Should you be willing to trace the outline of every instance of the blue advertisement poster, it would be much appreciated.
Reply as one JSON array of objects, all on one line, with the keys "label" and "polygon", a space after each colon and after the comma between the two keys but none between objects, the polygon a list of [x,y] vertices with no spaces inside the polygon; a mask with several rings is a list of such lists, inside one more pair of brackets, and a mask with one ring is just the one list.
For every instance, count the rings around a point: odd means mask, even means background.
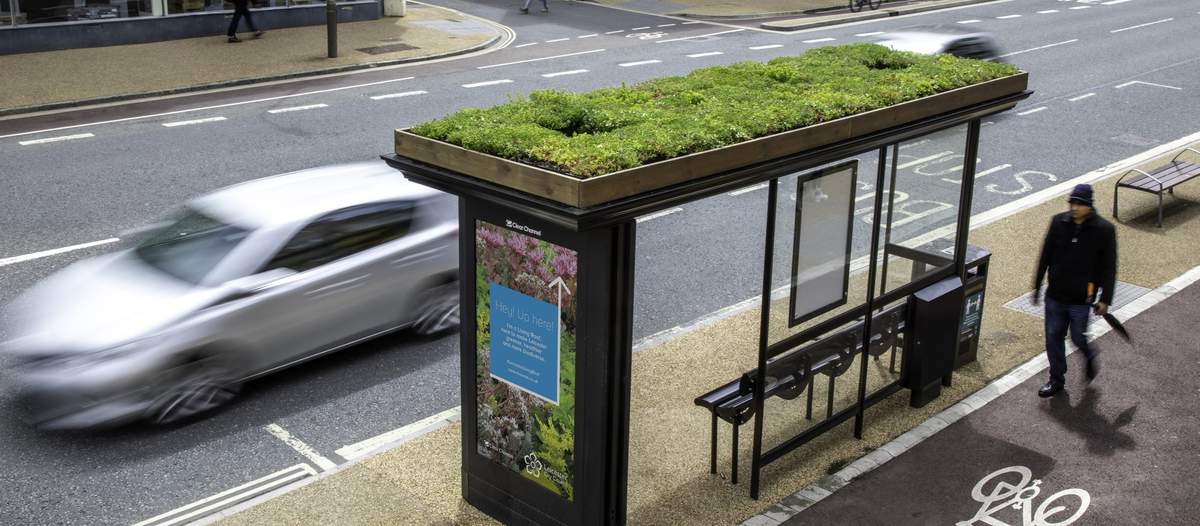
[{"label": "blue advertisement poster", "polygon": [[476,223],[475,241],[476,257],[475,280],[477,336],[476,340],[477,452],[551,492],[573,501],[575,394],[575,328],[577,269],[577,252],[535,237],[540,232],[517,224],[507,228],[480,221]]}]

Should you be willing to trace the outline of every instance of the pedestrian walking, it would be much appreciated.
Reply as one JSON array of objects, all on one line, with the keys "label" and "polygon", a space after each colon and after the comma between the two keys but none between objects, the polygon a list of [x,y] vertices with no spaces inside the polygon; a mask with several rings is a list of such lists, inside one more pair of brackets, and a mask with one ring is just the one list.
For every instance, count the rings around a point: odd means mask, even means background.
[{"label": "pedestrian walking", "polygon": [[[533,0],[525,0],[524,6],[519,10],[524,14],[528,14],[530,5]],[[541,0],[543,5],[542,12],[549,12],[548,4],[548,0]]]},{"label": "pedestrian walking", "polygon": [[1098,215],[1093,204],[1093,189],[1089,184],[1075,185],[1068,200],[1070,211],[1053,216],[1041,252],[1034,281],[1033,305],[1037,305],[1043,277],[1048,276],[1045,298],[1045,336],[1050,378],[1038,391],[1040,397],[1052,397],[1064,389],[1067,368],[1064,340],[1068,332],[1074,344],[1084,354],[1086,376],[1089,382],[1099,373],[1097,350],[1087,342],[1086,334],[1090,311],[1100,315],[1106,314],[1113,298],[1116,278],[1117,251],[1115,230],[1112,224]]},{"label": "pedestrian walking", "polygon": [[259,38],[266,33],[256,29],[249,10],[249,0],[232,0],[235,7],[233,16],[227,34],[229,43],[237,43],[242,41],[236,36],[236,31],[241,18],[244,17],[249,28],[254,34],[254,38]]}]

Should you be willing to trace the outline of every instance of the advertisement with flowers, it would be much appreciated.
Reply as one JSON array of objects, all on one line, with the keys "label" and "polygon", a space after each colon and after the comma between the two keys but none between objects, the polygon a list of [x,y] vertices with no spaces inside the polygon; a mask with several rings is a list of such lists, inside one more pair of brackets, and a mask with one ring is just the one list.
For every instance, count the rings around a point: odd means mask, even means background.
[{"label": "advertisement with flowers", "polygon": [[477,351],[477,453],[500,464],[567,500],[573,500],[575,397],[577,252],[511,229],[478,220],[475,231]]}]

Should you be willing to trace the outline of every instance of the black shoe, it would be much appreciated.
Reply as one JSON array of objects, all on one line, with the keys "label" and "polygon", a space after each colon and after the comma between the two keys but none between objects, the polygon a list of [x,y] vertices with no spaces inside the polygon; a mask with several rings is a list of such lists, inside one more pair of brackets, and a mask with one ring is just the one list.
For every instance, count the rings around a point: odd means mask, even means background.
[{"label": "black shoe", "polygon": [[1098,375],[1100,368],[1099,362],[1097,357],[1093,356],[1093,357],[1086,360],[1086,379],[1090,382]]},{"label": "black shoe", "polygon": [[528,14],[529,12],[530,11],[526,8],[520,8],[521,13],[524,14]]},{"label": "black shoe", "polygon": [[543,8],[541,11],[541,12],[546,13],[550,12],[548,8]]},{"label": "black shoe", "polygon": [[228,42],[231,43],[238,43],[243,42],[236,36],[229,36],[228,38]]},{"label": "black shoe", "polygon": [[1054,396],[1063,391],[1064,384],[1051,381],[1045,384],[1039,389],[1038,394],[1039,397],[1046,398]]}]

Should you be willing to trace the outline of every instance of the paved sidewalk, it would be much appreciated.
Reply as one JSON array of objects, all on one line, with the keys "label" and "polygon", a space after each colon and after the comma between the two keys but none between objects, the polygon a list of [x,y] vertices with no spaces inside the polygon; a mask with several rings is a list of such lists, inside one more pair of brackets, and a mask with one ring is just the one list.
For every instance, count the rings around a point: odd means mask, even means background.
[{"label": "paved sidewalk", "polygon": [[864,525],[943,524],[975,525],[1022,524],[1022,512],[1028,507],[1036,524],[1156,525],[1193,524],[1200,515],[1200,487],[1193,482],[1200,467],[1200,453],[1195,444],[1200,425],[1196,404],[1200,397],[1200,343],[1192,332],[1196,320],[1200,319],[1200,284],[1193,284],[1125,323],[1136,341],[1129,345],[1110,332],[1096,340],[1103,368],[1091,385],[1082,378],[1082,359],[1077,352],[1069,358],[1068,390],[1049,400],[1039,399],[1035,391],[1046,379],[1045,373],[1036,374],[978,411],[972,413],[894,459],[868,473],[783,524],[860,524]]},{"label": "paved sidewalk", "polygon": [[260,40],[243,33],[243,43],[229,44],[224,35],[149,43],[0,56],[0,71],[4,72],[4,88],[0,93],[0,114],[71,105],[80,101],[96,102],[145,95],[161,95],[209,87],[217,87],[429,59],[473,51],[501,41],[506,32],[500,26],[441,7],[410,3],[405,17],[385,17],[378,20],[338,24],[339,58],[327,59],[326,27],[322,25],[271,30]]}]

